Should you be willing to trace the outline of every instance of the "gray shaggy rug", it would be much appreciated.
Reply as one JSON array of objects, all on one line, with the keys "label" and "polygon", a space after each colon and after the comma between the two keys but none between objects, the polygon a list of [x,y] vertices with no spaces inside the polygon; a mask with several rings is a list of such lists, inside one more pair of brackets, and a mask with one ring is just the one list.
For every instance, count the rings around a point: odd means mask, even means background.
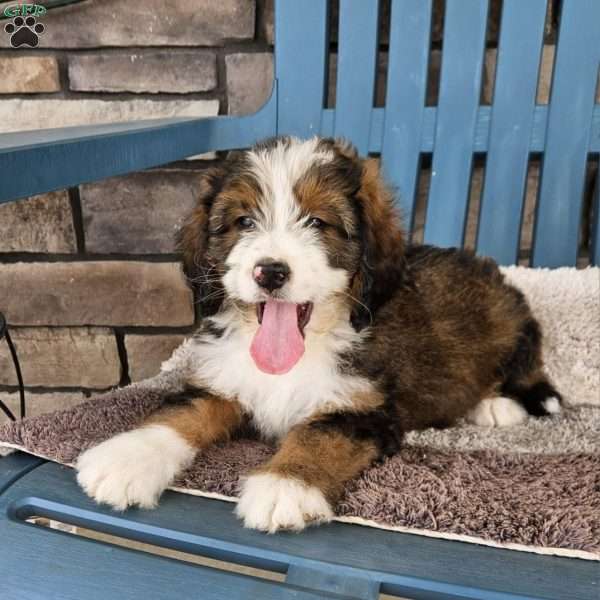
[{"label": "gray shaggy rug", "polygon": [[[483,428],[463,423],[446,430],[429,430],[408,434],[405,448],[398,454],[372,466],[348,484],[336,511],[338,521],[526,551],[600,560],[600,269],[559,269],[554,271],[506,268],[507,278],[525,292],[545,332],[544,349],[548,370],[569,405],[561,416],[532,420],[511,428]],[[155,378],[104,394],[68,410],[48,414],[0,427],[0,450],[19,449],[70,466],[84,450],[121,431],[131,429],[160,406],[165,395],[180,390],[193,358],[188,342],[182,345]],[[275,447],[251,437],[241,437],[226,444],[217,445],[200,454],[194,463],[172,486],[177,491],[235,501],[241,477],[274,453]]]}]

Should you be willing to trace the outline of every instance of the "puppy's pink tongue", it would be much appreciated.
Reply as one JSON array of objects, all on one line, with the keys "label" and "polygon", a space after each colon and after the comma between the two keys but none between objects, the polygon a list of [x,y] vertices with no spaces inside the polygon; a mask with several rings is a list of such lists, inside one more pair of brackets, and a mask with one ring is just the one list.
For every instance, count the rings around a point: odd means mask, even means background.
[{"label": "puppy's pink tongue", "polygon": [[265,305],[261,324],[253,339],[250,349],[251,356],[260,370],[270,374],[283,374],[289,371],[300,359],[304,352],[304,340],[298,326],[297,304],[293,303],[268,300]]}]

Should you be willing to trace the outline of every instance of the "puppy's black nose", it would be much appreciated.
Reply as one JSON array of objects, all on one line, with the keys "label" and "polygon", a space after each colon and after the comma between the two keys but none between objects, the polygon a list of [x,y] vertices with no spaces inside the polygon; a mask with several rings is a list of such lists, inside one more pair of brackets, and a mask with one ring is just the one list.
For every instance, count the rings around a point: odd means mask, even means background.
[{"label": "puppy's black nose", "polygon": [[256,265],[253,270],[253,278],[259,286],[266,289],[271,292],[282,287],[289,278],[290,274],[290,268],[286,263],[278,262],[267,262],[265,261]]}]

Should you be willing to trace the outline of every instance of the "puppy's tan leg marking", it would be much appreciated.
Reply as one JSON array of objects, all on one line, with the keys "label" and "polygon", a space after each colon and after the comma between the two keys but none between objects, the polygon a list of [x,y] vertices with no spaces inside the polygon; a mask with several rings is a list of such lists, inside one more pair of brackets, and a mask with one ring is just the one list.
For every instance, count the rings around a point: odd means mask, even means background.
[{"label": "puppy's tan leg marking", "polygon": [[240,405],[211,395],[203,395],[203,397],[191,400],[188,405],[163,409],[151,417],[139,428],[118,435],[84,452],[77,461],[78,481],[87,494],[98,502],[107,504],[122,511],[133,504],[147,509],[155,507],[161,494],[170,484],[178,473],[190,465],[197,451],[217,441],[225,438],[241,424],[242,414]]},{"label": "puppy's tan leg marking", "polygon": [[307,524],[327,522],[333,517],[332,505],[337,501],[343,491],[344,483],[354,477],[371,464],[378,454],[375,444],[369,440],[356,440],[334,429],[320,430],[310,423],[292,429],[283,442],[280,449],[274,457],[245,480],[236,512],[244,521],[245,526],[273,533],[281,529],[302,530]]},{"label": "puppy's tan leg marking", "polygon": [[192,446],[199,450],[226,438],[242,424],[242,410],[240,405],[235,401],[226,400],[212,394],[203,394],[200,398],[191,400],[188,406],[167,407],[151,416],[143,425],[160,425],[169,427]]}]

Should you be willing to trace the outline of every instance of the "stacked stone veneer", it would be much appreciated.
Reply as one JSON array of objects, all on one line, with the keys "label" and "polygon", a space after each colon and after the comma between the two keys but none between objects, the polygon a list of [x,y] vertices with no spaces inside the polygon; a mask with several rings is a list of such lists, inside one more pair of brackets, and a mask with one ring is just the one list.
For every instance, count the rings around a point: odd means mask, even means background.
[{"label": "stacked stone veneer", "polygon": [[[33,414],[79,402],[87,395],[154,374],[162,362],[194,327],[194,300],[182,276],[173,241],[174,232],[195,203],[202,171],[216,158],[211,156],[64,190],[0,206],[0,309],[7,317],[20,358],[27,390],[29,412]],[[260,0],[148,0],[137,3],[108,0],[89,0],[74,6],[51,10],[41,19],[46,28],[38,49],[12,49],[0,21],[0,132],[165,117],[196,117],[249,112],[259,108],[269,94],[273,77],[272,9]],[[17,408],[16,380],[6,345],[0,342],[0,398]]]},{"label": "stacked stone veneer", "polygon": [[[95,392],[152,375],[172,350],[194,327],[194,298],[183,280],[172,237],[197,196],[201,174],[217,157],[208,156],[121,177],[79,186],[0,206],[0,310],[7,315],[23,366],[30,414],[68,406]],[[46,27],[38,49],[10,49],[8,36],[0,29],[0,132],[166,117],[248,113],[260,107],[269,95],[273,76],[273,9],[270,0],[148,0],[136,3],[113,0],[88,0],[83,3],[50,11],[42,20]],[[490,103],[492,98],[500,2],[492,2],[481,102]],[[555,24],[550,6],[537,101],[547,103],[554,54]],[[440,69],[441,3],[436,1],[428,104],[436,104]],[[0,342],[0,397],[16,408],[15,375],[5,345]],[[529,174],[523,237],[524,252],[529,248],[539,168],[533,161]],[[484,165],[476,164],[466,245],[472,245]],[[384,27],[381,38],[376,105],[384,104],[388,34]],[[420,237],[429,176],[425,163],[420,191],[415,236]],[[335,105],[336,33],[334,28],[331,39],[329,106]],[[389,1],[383,1],[384,16],[389,13]]]}]

